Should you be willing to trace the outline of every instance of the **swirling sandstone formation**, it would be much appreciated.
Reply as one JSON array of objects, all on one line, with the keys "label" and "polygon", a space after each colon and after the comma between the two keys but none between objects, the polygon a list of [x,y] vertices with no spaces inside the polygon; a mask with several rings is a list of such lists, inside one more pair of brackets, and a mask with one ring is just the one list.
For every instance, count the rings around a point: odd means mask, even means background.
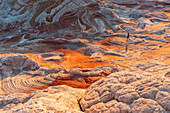
[{"label": "swirling sandstone formation", "polygon": [[[154,41],[162,42],[165,44],[151,44],[143,40],[147,43],[146,46],[147,48],[152,49],[158,48],[163,46],[169,41],[169,37],[168,33],[169,29],[169,17],[168,8],[169,2],[165,0],[161,1],[149,0],[142,1],[130,0],[126,1],[110,0],[58,0],[41,0],[43,1],[35,0],[2,0],[0,6],[0,21],[1,25],[0,34],[1,37],[0,42],[0,46],[2,49],[2,53],[6,52],[10,52],[12,50],[15,52],[49,52],[54,51],[57,49],[65,48],[69,48],[73,50],[76,50],[87,46],[88,44],[79,40],[81,39],[85,39],[90,42],[101,40],[111,36],[117,37],[121,36],[122,38],[122,33],[130,32],[133,37],[141,41],[133,41],[129,43],[134,44],[141,44],[143,39]],[[114,45],[116,43],[110,43],[110,45]],[[144,3],[147,1],[149,4]]]},{"label": "swirling sandstone formation", "polygon": [[[22,92],[29,93],[38,90],[46,88],[52,85],[64,85],[62,84],[68,85],[74,87],[82,88],[86,88],[93,83],[98,80],[110,74],[111,73],[118,71],[122,69],[115,66],[101,66],[91,69],[90,68],[86,69],[75,68],[70,70],[69,69],[61,68],[63,67],[59,68],[48,69],[40,67],[39,64],[25,55],[13,55],[2,58],[0,61],[1,61],[0,71],[1,75],[1,79],[0,83],[1,85],[0,94],[3,95],[14,93],[18,92],[18,93]],[[44,57],[51,54],[42,54]]]},{"label": "swirling sandstone formation", "polygon": [[[80,113],[84,112],[91,113],[105,112],[110,113],[141,113],[152,113],[156,112],[161,113],[170,113],[170,72],[169,47],[170,49],[169,27],[170,17],[169,0],[0,0],[0,52],[3,57],[0,58],[0,112],[5,113],[22,112],[26,113],[33,112],[49,112]],[[126,42],[127,33],[130,33],[130,39]],[[129,49],[125,53],[125,45]],[[6,55],[3,53],[9,53],[13,55]]]},{"label": "swirling sandstone formation", "polygon": [[[23,24],[26,24],[23,27],[35,26],[41,24],[54,24],[53,28],[54,27],[63,27],[60,25],[64,25],[64,27],[66,27],[70,26],[68,21],[73,22],[71,19],[76,21],[76,22],[72,24],[72,28],[74,26],[78,26],[75,24],[80,24],[79,28],[80,27],[84,27],[82,28],[85,29],[94,28],[94,30],[100,30],[105,29],[100,27],[100,25],[105,24],[101,27],[108,27],[110,26],[105,26],[110,24],[109,18],[106,17],[101,14],[106,10],[106,9],[100,9],[100,0],[49,0],[40,1],[30,0],[26,1],[22,0],[14,0],[10,1],[6,1],[2,3],[0,9],[1,9],[3,14],[5,14],[2,18],[6,19],[5,20],[3,24],[8,24],[12,22],[18,23],[16,19],[20,19],[20,23],[24,21],[27,21]],[[107,16],[112,16],[118,22],[122,20],[118,19],[116,15],[107,9],[107,12],[108,10],[108,13],[112,13],[113,15],[110,14]],[[3,10],[7,10],[9,14],[8,14]],[[13,19],[9,21],[9,17]],[[63,23],[65,24],[60,24],[59,21]],[[57,23],[59,25],[55,24],[53,23]],[[67,21],[65,20],[67,17]]]},{"label": "swirling sandstone formation", "polygon": [[[169,76],[170,70],[170,65],[166,65],[158,62],[151,62],[141,63],[133,66],[129,69],[123,70],[118,71],[120,72],[114,72],[116,67],[105,66],[92,69],[93,71],[89,72],[90,69],[71,69],[68,74],[62,72],[66,72],[66,69],[47,69],[41,68],[35,71],[28,71],[24,73],[28,75],[21,74],[13,77],[8,77],[0,82],[7,85],[1,86],[0,94],[4,94],[7,96],[0,96],[0,112],[5,112],[9,113],[14,112],[48,112],[46,111],[55,112],[70,112],[72,113],[77,112],[96,113],[100,112],[117,113],[125,112],[134,113],[138,112],[140,113],[147,112],[151,113],[158,112],[166,113],[170,112],[169,106],[170,100],[170,84],[170,80]],[[73,80],[72,83],[78,81],[82,81],[81,78],[82,78],[88,83],[93,83],[88,89],[78,89],[63,85],[58,85],[57,83],[62,84],[67,83],[64,81],[70,80],[69,83]],[[89,81],[86,77],[92,75],[95,77],[99,74],[98,71],[105,75],[109,75],[106,77],[101,79],[94,83]],[[57,86],[49,86],[54,79]],[[41,90],[34,91],[37,89],[45,89]],[[20,93],[25,91],[27,93]],[[75,84],[79,87],[82,86]],[[49,87],[47,89],[45,85]]]}]

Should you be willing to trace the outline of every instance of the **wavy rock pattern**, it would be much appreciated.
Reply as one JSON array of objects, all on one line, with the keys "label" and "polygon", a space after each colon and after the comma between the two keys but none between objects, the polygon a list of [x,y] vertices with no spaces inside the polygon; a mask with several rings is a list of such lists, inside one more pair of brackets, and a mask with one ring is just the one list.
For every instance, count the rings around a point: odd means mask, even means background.
[{"label": "wavy rock pattern", "polygon": [[[83,98],[80,103],[84,112],[90,113],[109,112],[115,113],[130,112],[134,113],[141,112],[139,113],[149,112],[153,113],[154,112],[161,112],[163,113],[170,112],[169,106],[170,100],[170,78],[166,76],[165,72],[166,73],[170,71],[169,70],[170,65],[166,65],[162,66],[157,63],[147,63],[143,64],[138,64],[141,66],[136,66],[141,70],[144,66],[147,71],[143,72],[142,70],[142,72],[138,70],[138,73],[130,72],[126,71],[122,71],[111,74],[105,78],[98,81],[91,85],[87,90],[86,94]],[[152,72],[156,72],[160,74],[152,74]],[[155,68],[158,66],[162,67],[161,69],[159,68]],[[159,70],[154,70],[157,69]]]},{"label": "wavy rock pattern", "polygon": [[[139,1],[135,0],[122,1],[116,0],[75,0],[41,0],[43,1],[35,0],[3,0],[0,5],[0,22],[2,26],[0,36],[2,37],[0,41],[3,52],[9,52],[12,50],[19,52],[23,51],[30,52],[49,52],[62,48],[67,48],[76,49],[86,47],[84,46],[89,45],[79,41],[71,39],[80,38],[86,39],[91,41],[104,39],[107,37],[111,37],[115,33],[126,33],[128,32],[134,34],[141,35],[140,37],[138,36],[133,37],[134,39],[136,38],[159,41],[161,42],[168,43],[169,39],[169,17],[168,8],[169,2],[165,0],[158,1],[152,0]],[[158,48],[164,44],[160,45],[156,43],[152,44],[147,43],[146,47],[153,49]],[[143,42],[138,42],[131,42],[134,44],[138,44]],[[155,12],[152,10],[160,10],[159,12]],[[150,3],[146,5],[146,1]],[[59,43],[59,47],[55,46]],[[67,46],[66,42],[70,43]],[[47,44],[51,46],[46,47]],[[153,37],[150,35],[154,35]]]},{"label": "wavy rock pattern", "polygon": [[[2,63],[1,67],[8,66],[11,71],[7,70],[1,70],[1,73],[5,73],[0,77],[5,77],[0,82],[1,85],[0,94],[3,95],[19,92],[22,92],[29,93],[39,89],[43,89],[48,87],[52,85],[64,85],[62,84],[68,85],[73,87],[84,88],[88,87],[89,86],[96,81],[110,74],[111,73],[116,72],[123,69],[116,66],[104,66],[98,67],[91,69],[85,69],[75,68],[70,70],[63,68],[56,68],[52,69],[40,68],[39,67],[38,63],[30,59],[25,55],[11,55],[13,56],[8,56],[5,58],[1,59]],[[11,73],[16,72],[17,69],[17,74],[11,74]]]},{"label": "wavy rock pattern", "polygon": [[1,110],[0,112],[12,113],[13,112],[27,112],[25,113],[32,112],[55,112],[60,113],[58,112],[77,113],[82,113],[80,110],[79,104],[79,100],[81,99],[84,94],[86,90],[84,89],[79,89],[70,87],[68,86],[63,85],[59,86],[53,86],[41,91],[36,91],[28,95],[29,94],[13,94],[9,95],[6,97],[0,97]]},{"label": "wavy rock pattern", "polygon": [[[8,10],[8,11],[11,15],[6,14],[6,16],[1,17],[5,19],[4,24],[9,24],[10,22],[8,19],[9,17],[13,18],[11,22],[16,22],[17,20],[15,19],[19,19],[22,21],[28,21],[24,24],[26,24],[29,26],[34,26],[40,24],[47,24],[58,23],[61,19],[62,21],[61,17],[64,18],[68,17],[67,19],[67,23],[68,23],[68,19],[72,17],[73,21],[75,17],[80,20],[75,21],[79,23],[73,23],[76,24],[80,24],[80,26],[84,29],[91,27],[89,28],[94,28],[94,30],[100,30],[106,29],[102,27],[110,27],[108,26],[111,21],[107,21],[111,19],[115,19],[115,22],[123,22],[118,17],[118,16],[108,9],[100,9],[98,5],[98,2],[100,6],[100,0],[53,0],[35,1],[27,0],[29,1],[19,0],[13,0],[11,1],[7,1],[2,3],[0,8],[4,14],[4,10]],[[107,11],[106,15],[102,15],[103,11],[104,12]],[[61,22],[65,24],[67,24],[64,21]],[[107,16],[111,18],[106,18],[106,16]],[[62,27],[59,24],[58,27]],[[73,25],[71,26],[77,26],[75,25],[71,24]],[[94,7],[96,8],[91,8]]]},{"label": "wavy rock pattern", "polygon": [[[40,2],[38,8],[35,13],[30,22],[31,25],[35,24],[35,22],[42,23],[40,22],[49,23],[59,22],[60,17],[64,15],[64,14],[68,12],[75,11],[84,6],[98,2],[98,0],[59,0],[47,1],[47,0],[44,2]],[[41,9],[42,11],[38,10]],[[43,4],[45,3],[46,5]],[[50,5],[47,5],[48,4]]]},{"label": "wavy rock pattern", "polygon": [[[104,55],[114,55],[124,57],[131,63],[135,59],[140,62],[143,53],[147,53],[151,50],[160,49],[170,41],[169,36],[170,19],[169,14],[169,0],[82,0],[0,0],[0,48],[2,53],[9,52],[40,52],[53,51],[62,48],[68,48],[72,50],[83,51],[85,55],[90,56],[91,59],[100,58],[99,62],[101,62]],[[64,111],[73,112],[80,112],[79,102],[84,94],[85,90],[74,89],[66,86],[59,86],[49,87],[52,85],[59,85],[64,84],[74,87],[85,88],[89,87],[86,94],[83,98],[80,103],[83,111],[91,113],[104,112],[114,113],[125,112],[158,112],[169,113],[170,99],[170,73],[170,66],[155,62],[150,62],[127,66],[123,65],[124,67],[133,66],[128,70],[123,70],[116,66],[103,66],[90,69],[84,69],[76,68],[72,69],[58,68],[51,69],[41,68],[37,62],[24,55],[15,55],[4,58],[0,58],[0,95],[8,95],[6,96],[0,96],[0,112],[60,112]],[[130,52],[124,55],[125,38],[128,31],[131,35],[130,39],[128,42]],[[45,61],[60,61],[65,55],[55,56],[46,58],[42,56]],[[162,57],[150,58],[161,62],[161,59],[169,59],[168,55],[164,58],[165,53]],[[123,60],[117,61],[113,58],[110,63],[119,64]],[[110,48],[116,49],[113,52]],[[116,48],[121,48],[120,50]],[[94,84],[90,86],[93,82]]]}]

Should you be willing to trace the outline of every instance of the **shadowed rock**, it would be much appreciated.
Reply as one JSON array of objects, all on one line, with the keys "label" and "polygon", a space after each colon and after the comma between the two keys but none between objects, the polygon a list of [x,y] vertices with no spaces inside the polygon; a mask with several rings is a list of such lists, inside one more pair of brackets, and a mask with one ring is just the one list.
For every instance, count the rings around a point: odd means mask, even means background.
[{"label": "shadowed rock", "polygon": [[0,72],[2,79],[6,79],[5,78],[14,76],[24,71],[36,70],[40,67],[38,63],[37,62],[33,60],[28,58],[28,56],[24,55],[10,55],[12,56],[8,56],[5,58],[0,59],[0,61],[2,64],[0,67]]},{"label": "shadowed rock", "polygon": [[[81,28],[84,30],[90,29],[91,28],[95,31],[101,31],[110,28],[109,24],[112,23],[123,23],[123,22],[115,13],[108,9],[104,8],[101,7],[101,5],[100,0],[55,0],[47,1],[49,0],[39,1],[29,1],[13,0],[11,1],[7,1],[2,3],[0,9],[3,13],[0,13],[5,15],[0,17],[6,20],[2,23],[6,25],[13,23],[12,22],[15,24],[17,23],[17,19],[20,18],[20,22],[22,27],[23,28],[27,27],[22,24],[23,20],[25,25],[29,28],[31,27],[29,26],[43,26],[44,24],[49,25],[50,29],[50,30],[55,31],[56,28],[66,28],[70,27],[75,28]],[[7,18],[8,15],[12,16],[12,18],[10,22]],[[106,12],[106,16],[102,14]],[[86,14],[86,18],[84,18],[84,14]],[[77,25],[73,22],[74,21],[76,21]],[[89,19],[93,17],[93,20]],[[111,21],[115,20],[115,22]]]},{"label": "shadowed rock", "polygon": [[72,50],[78,49],[79,48],[87,46],[86,45],[86,44],[78,40],[69,40],[61,38],[58,38],[54,40],[52,38],[51,40],[49,39],[44,40],[36,42],[41,45],[42,44],[46,44],[46,46],[50,45],[52,49],[53,48],[58,49],[65,48],[63,49],[70,48]]},{"label": "shadowed rock", "polygon": [[5,109],[3,110],[7,111],[16,106],[24,101],[24,100],[28,95],[29,94],[21,93],[19,94],[13,94],[6,96],[0,96],[0,109]]},{"label": "shadowed rock", "polygon": [[61,56],[59,57],[66,56],[62,53],[43,53],[40,55],[44,58],[55,56]]},{"label": "shadowed rock", "polygon": [[[155,12],[151,11],[154,9],[164,11],[169,4],[167,1],[163,0],[156,1],[152,0],[139,1],[135,0],[120,1],[118,0],[106,0],[104,1],[98,0],[47,0],[40,1],[32,0],[33,1],[27,0],[12,0],[10,1],[1,1],[0,10],[0,22],[2,26],[1,32],[0,47],[2,47],[2,53],[7,52],[15,51],[16,52],[49,52],[57,50],[55,49],[68,48],[74,50],[82,48],[88,46],[88,44],[80,41],[81,40],[71,40],[74,39],[86,39],[92,42],[97,40],[101,40],[112,35],[116,32],[120,33],[124,33],[129,32],[133,34],[148,35],[164,35],[166,38],[168,35],[168,26],[169,19],[168,14]],[[111,55],[124,56],[116,53],[108,53]],[[165,25],[160,27],[159,25],[162,21]],[[87,50],[85,54],[88,55],[92,54]],[[138,10],[143,8],[144,9],[149,9],[148,11]],[[139,44],[142,42],[134,42]],[[162,40],[166,43],[168,41]],[[144,3],[148,1],[148,4]]]}]

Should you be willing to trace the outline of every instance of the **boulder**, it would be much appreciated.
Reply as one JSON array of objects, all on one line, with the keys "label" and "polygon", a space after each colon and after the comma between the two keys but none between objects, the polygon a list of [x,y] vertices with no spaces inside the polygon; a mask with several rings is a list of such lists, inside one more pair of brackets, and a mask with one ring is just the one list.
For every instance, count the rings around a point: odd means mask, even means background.
[{"label": "boulder", "polygon": [[[47,112],[64,113],[81,113],[81,110],[79,104],[80,99],[82,98],[86,90],[84,89],[76,89],[68,86],[62,85],[60,86],[53,86],[46,89],[45,90],[37,91],[34,92],[29,95],[21,101],[17,101],[17,103],[21,103],[17,106],[15,106],[8,110],[3,108],[2,109],[7,112],[5,113],[11,113],[16,112],[20,113],[24,112],[28,113],[33,112]],[[11,99],[8,97],[3,97],[7,99],[5,100]],[[11,103],[8,102],[7,104],[6,102],[6,106]],[[21,100],[22,99],[17,99],[17,100]],[[19,97],[21,98],[23,96]],[[15,100],[14,98],[13,100]]]},{"label": "boulder", "polygon": [[169,107],[170,98],[169,100],[170,91],[169,78],[165,76],[158,76],[148,72],[149,73],[138,73],[126,71],[119,71],[121,72],[116,72],[109,75],[105,78],[101,79],[98,81],[94,83],[88,88],[86,93],[85,95],[80,102],[83,111],[87,112],[88,113],[96,113],[103,112],[116,113],[129,112],[138,113],[136,112],[142,113],[149,112],[147,113],[159,112],[166,113],[164,112],[169,112]]},{"label": "boulder", "polygon": [[38,67],[40,67],[38,63],[32,59],[31,60],[28,56],[24,55],[19,55],[15,54],[17,55],[13,55],[5,57],[0,59],[1,64],[0,69],[0,73],[2,78],[1,80],[6,78],[9,77],[15,76],[20,73],[24,71],[36,70],[40,68]]}]

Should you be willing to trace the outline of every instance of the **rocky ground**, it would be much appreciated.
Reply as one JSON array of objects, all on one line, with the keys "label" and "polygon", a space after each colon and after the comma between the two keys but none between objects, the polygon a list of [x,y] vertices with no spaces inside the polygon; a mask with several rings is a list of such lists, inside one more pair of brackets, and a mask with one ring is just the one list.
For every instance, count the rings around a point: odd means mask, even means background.
[{"label": "rocky ground", "polygon": [[[170,113],[170,23],[170,17],[169,0],[0,0],[0,113],[84,113]],[[129,39],[127,38],[128,32],[130,35]]]},{"label": "rocky ground", "polygon": [[[32,112],[41,112],[48,113],[54,112],[73,113],[78,112],[96,113],[100,112],[115,113],[120,113],[124,112],[133,113],[146,113],[144,112],[150,113],[154,112],[159,113],[169,113],[170,111],[169,104],[170,106],[170,65],[161,63],[156,61],[149,61],[144,63],[140,63],[135,65],[128,69],[124,69],[120,67],[112,65],[113,66],[100,66],[95,68],[89,69],[74,68],[74,69],[57,68],[49,69],[41,68],[37,62],[31,59],[25,55],[13,55],[11,56],[7,56],[0,59],[1,64],[0,69],[1,76],[3,75],[0,82],[1,86],[0,93],[0,108],[1,112],[13,113],[16,112],[20,113],[25,112],[27,113]],[[80,87],[86,89],[79,89]]]}]

